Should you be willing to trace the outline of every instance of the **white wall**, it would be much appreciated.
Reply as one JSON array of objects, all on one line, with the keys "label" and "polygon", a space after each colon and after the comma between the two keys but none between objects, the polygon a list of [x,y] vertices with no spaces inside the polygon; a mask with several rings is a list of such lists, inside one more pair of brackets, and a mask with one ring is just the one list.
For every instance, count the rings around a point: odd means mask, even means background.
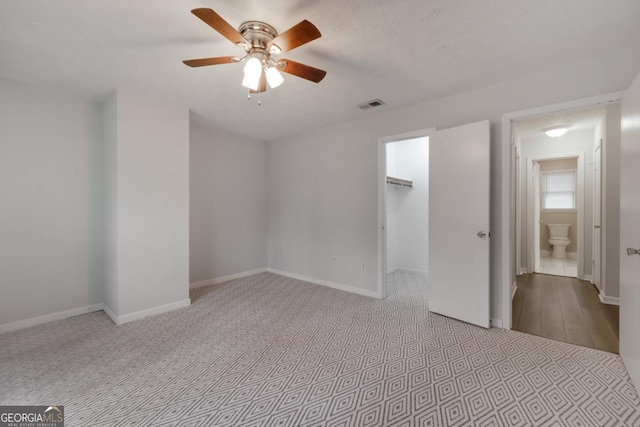
[{"label": "white wall", "polygon": [[[118,90],[116,94],[116,139],[105,138],[106,145],[115,142],[115,147],[106,147],[107,151],[115,150],[116,158],[115,164],[107,163],[107,167],[116,169],[105,171],[108,177],[115,177],[116,193],[115,200],[110,196],[107,200],[117,206],[107,206],[107,216],[115,212],[116,218],[107,218],[107,224],[116,224],[115,248],[107,248],[107,255],[115,253],[115,271],[107,271],[107,276],[117,277],[117,307],[108,307],[122,322],[146,312],[164,307],[188,304],[189,250],[189,116],[186,108],[126,90]],[[105,123],[105,129],[111,129],[112,123]]]},{"label": "white wall", "polygon": [[640,259],[637,255],[627,256],[626,248],[640,248],[640,226],[638,219],[640,212],[640,182],[638,168],[640,161],[640,76],[639,73],[623,98],[622,109],[622,137],[620,171],[620,191],[621,197],[620,214],[621,236],[619,244],[619,249],[622,257],[620,263],[620,353],[627,369],[636,387],[640,389],[640,336],[637,325],[640,324],[640,282],[638,278],[640,274]]},{"label": "white wall", "polygon": [[212,129],[192,114],[190,132],[190,282],[194,283],[241,273],[267,267],[267,156],[266,143]]},{"label": "white wall", "polygon": [[[569,131],[563,137],[551,138],[541,133],[540,137],[529,139],[523,139],[521,143],[521,189],[523,195],[527,194],[526,189],[527,162],[529,157],[536,156],[551,156],[555,154],[580,153],[584,154],[584,190],[581,208],[583,212],[582,236],[584,249],[583,256],[583,275],[591,276],[592,268],[592,247],[593,213],[592,209],[593,203],[593,147],[594,131]],[[529,245],[526,232],[528,209],[523,209],[523,215],[522,234],[523,238],[522,253],[522,262],[526,265],[529,255]],[[522,203],[526,206],[527,200],[524,196]]]},{"label": "white wall", "polygon": [[[503,254],[500,228],[502,203],[508,203],[501,194],[502,172],[501,163],[502,153],[501,120],[504,113],[625,89],[632,76],[617,74],[631,63],[636,70],[640,64],[636,58],[614,55],[537,74],[485,88],[400,109],[378,113],[371,112],[362,118],[306,132],[269,143],[269,265],[278,269],[371,291],[376,291],[377,233],[380,226],[377,222],[377,139],[382,137],[435,126],[445,128],[486,119],[491,120],[491,317],[501,319],[501,258]],[[365,271],[360,268],[362,260],[366,263]]]},{"label": "white wall", "polygon": [[428,259],[429,237],[428,233],[429,219],[428,213],[429,199],[429,149],[428,138],[419,138],[397,142],[397,178],[413,180],[413,188],[399,187],[394,186],[396,191],[397,268],[404,270],[410,270],[423,273],[428,273]]},{"label": "white wall", "polygon": [[0,324],[8,323],[95,304],[102,302],[102,241],[103,237],[102,220],[102,166],[100,110],[95,103],[5,80],[0,80]]}]

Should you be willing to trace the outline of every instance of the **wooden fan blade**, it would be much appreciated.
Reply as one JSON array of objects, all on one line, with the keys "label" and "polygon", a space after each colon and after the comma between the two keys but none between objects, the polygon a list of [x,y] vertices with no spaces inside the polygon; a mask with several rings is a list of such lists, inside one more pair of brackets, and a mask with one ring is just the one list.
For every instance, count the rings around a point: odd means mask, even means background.
[{"label": "wooden fan blade", "polygon": [[184,64],[191,67],[197,67],[215,65],[233,63],[237,62],[239,58],[232,56],[226,56],[224,57],[218,57],[206,58],[187,60],[183,61]]},{"label": "wooden fan blade", "polygon": [[318,83],[325,77],[326,71],[319,69],[300,63],[287,59],[283,59],[277,63],[280,64],[285,64],[279,69],[283,72],[290,74]]},{"label": "wooden fan blade", "polygon": [[200,8],[190,11],[195,15],[234,44],[244,43],[250,45],[248,41],[234,28],[215,12],[211,9],[207,8]]},{"label": "wooden fan blade", "polygon": [[280,52],[287,52],[318,38],[322,36],[320,32],[311,22],[304,20],[303,21],[281,34],[280,34],[268,43],[267,48],[270,49],[272,45],[276,45],[280,50]]},{"label": "wooden fan blade", "polygon": [[250,90],[250,93],[256,93],[265,92],[267,89],[267,83],[266,76],[264,72],[263,71],[260,78],[258,90]]}]

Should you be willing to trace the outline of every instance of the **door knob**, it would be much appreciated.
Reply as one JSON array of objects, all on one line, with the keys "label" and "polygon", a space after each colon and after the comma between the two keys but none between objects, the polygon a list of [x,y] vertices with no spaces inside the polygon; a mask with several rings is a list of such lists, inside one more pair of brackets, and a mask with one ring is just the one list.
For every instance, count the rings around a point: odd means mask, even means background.
[{"label": "door knob", "polygon": [[631,256],[632,255],[640,255],[640,249],[628,248],[627,249],[627,255]]},{"label": "door knob", "polygon": [[482,231],[478,231],[477,233],[477,237],[482,238],[480,239],[484,239],[486,236],[486,232]]}]

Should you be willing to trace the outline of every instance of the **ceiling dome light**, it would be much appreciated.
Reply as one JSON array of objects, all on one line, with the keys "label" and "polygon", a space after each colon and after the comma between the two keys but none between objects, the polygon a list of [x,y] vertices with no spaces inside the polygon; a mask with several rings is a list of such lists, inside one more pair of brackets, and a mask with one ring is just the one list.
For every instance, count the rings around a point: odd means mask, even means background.
[{"label": "ceiling dome light", "polygon": [[275,67],[272,66],[266,69],[266,78],[269,85],[272,89],[277,87],[281,85],[283,83],[284,79],[282,75]]},{"label": "ceiling dome light", "polygon": [[546,135],[553,138],[562,136],[568,131],[569,127],[570,126],[564,125],[560,125],[562,126],[556,126],[549,128],[543,130]]}]

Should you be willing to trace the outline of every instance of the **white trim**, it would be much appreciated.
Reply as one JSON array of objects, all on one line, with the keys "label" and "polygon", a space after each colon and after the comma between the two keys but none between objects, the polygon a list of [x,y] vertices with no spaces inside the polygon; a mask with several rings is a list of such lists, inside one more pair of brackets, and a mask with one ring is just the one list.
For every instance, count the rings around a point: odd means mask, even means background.
[{"label": "white trim", "polygon": [[115,324],[119,325],[141,319],[146,317],[163,313],[186,307],[190,306],[191,300],[188,298],[179,301],[154,307],[136,312],[128,314],[117,316],[112,312],[110,314],[105,310],[107,314]]},{"label": "white trim", "polygon": [[387,270],[386,261],[386,144],[388,143],[411,139],[429,137],[436,131],[436,127],[423,129],[397,134],[380,137],[378,139],[378,207],[377,248],[377,263],[376,298],[386,298],[386,286],[385,286]]},{"label": "white trim", "polygon": [[335,283],[311,277],[289,272],[271,268],[267,268],[267,272],[299,280],[340,290],[373,298],[381,299],[382,297],[378,291],[372,291],[354,287],[349,285]]},{"label": "white trim", "polygon": [[206,286],[222,283],[233,280],[248,277],[257,274],[262,273],[267,271],[267,268],[261,268],[238,273],[219,277],[201,281],[189,283],[189,289],[194,289]]},{"label": "white trim", "polygon": [[497,328],[503,328],[503,321],[500,319],[498,319],[490,318],[490,327]]},{"label": "white trim", "polygon": [[521,201],[522,197],[521,182],[521,161],[520,148],[512,136],[511,143],[513,154],[509,159],[515,162],[513,169],[512,183],[513,189],[509,191],[512,197],[515,191],[515,210],[512,203],[511,208],[514,212],[515,217],[509,216],[512,223],[510,226],[510,234],[515,235],[509,243],[508,252],[515,255],[515,261],[516,275],[518,275],[517,271],[520,270],[519,274],[526,274],[526,269],[522,272],[522,215],[522,206]]},{"label": "white trim", "polygon": [[512,201],[510,191],[512,176],[511,147],[513,139],[512,128],[512,121],[536,117],[554,113],[580,109],[617,102],[622,98],[624,91],[619,91],[590,97],[503,114],[502,124],[501,145],[502,152],[501,159],[502,169],[501,173],[502,183],[501,188],[500,235],[500,275],[500,281],[502,285],[502,316],[504,325],[511,325],[512,311],[512,306],[509,292],[513,277],[512,264],[512,259],[514,255],[511,250],[513,237],[510,233],[511,221],[510,213]]},{"label": "white trim", "polygon": [[422,129],[386,136],[378,138],[378,142],[382,144],[397,142],[405,140],[428,137],[437,130],[435,126],[430,128]]},{"label": "white trim", "polygon": [[103,303],[76,308],[54,313],[39,316],[27,319],[10,322],[0,325],[0,333],[2,333],[19,330],[38,325],[68,318],[101,310],[103,309]]},{"label": "white trim", "polygon": [[578,275],[578,279],[590,282],[592,281],[592,275]]},{"label": "white trim", "polygon": [[514,281],[512,287],[512,294],[511,298],[513,301],[513,297],[514,298],[518,288],[517,285],[517,281]]},{"label": "white trim", "polygon": [[520,273],[519,275],[529,274],[528,273],[528,272],[527,268],[525,268],[521,267],[520,269]]},{"label": "white trim", "polygon": [[102,304],[102,309],[107,316],[111,319],[114,324],[118,325],[118,317],[106,304]]},{"label": "white trim", "polygon": [[600,290],[599,297],[600,301],[604,304],[615,305],[619,306],[619,298],[617,297],[611,297],[607,296],[601,291]]}]

